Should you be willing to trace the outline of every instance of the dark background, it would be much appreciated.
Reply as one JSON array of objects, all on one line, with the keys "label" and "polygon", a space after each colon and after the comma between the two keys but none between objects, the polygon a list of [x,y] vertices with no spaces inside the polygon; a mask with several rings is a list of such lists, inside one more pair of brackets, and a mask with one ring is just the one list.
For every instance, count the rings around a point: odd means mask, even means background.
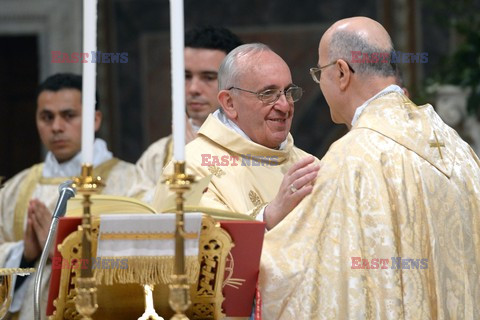
[{"label": "dark background", "polygon": [[[204,24],[219,25],[229,28],[240,36],[244,42],[256,41],[266,43],[286,60],[291,69],[294,82],[305,90],[304,98],[296,103],[292,132],[297,146],[319,157],[324,155],[331,143],[347,132],[344,126],[332,123],[327,105],[317,85],[311,79],[308,68],[317,64],[317,47],[323,32],[336,20],[352,16],[367,16],[377,20],[385,26],[392,36],[396,49],[405,52],[428,52],[428,64],[401,64],[407,88],[412,92],[414,102],[423,102],[426,80],[434,75],[443,57],[451,53],[462,39],[457,37],[448,24],[454,14],[446,10],[433,10],[448,5],[448,1],[417,1],[371,0],[364,1],[342,0],[333,1],[315,0],[290,1],[280,0],[270,1],[184,0],[185,29]],[[103,52],[128,52],[128,64],[99,64],[98,88],[100,95],[100,107],[104,114],[104,125],[100,135],[105,139],[116,156],[134,163],[147,146],[159,138],[169,134],[171,118],[169,11],[169,0],[99,0],[98,49]],[[6,37],[0,35],[0,128],[0,175],[9,177],[24,168],[43,160],[44,152],[41,148],[34,123],[35,103],[35,87],[38,82],[38,66],[33,59],[21,56],[17,52],[23,52],[30,57],[38,53],[35,36]],[[14,78],[9,72],[13,67],[16,73]],[[10,47],[15,53],[7,52]]]}]

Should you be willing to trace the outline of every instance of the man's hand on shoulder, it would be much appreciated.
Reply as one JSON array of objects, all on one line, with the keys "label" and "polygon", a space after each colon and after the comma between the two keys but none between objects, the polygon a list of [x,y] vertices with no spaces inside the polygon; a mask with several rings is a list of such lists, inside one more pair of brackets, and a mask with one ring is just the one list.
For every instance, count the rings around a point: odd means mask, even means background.
[{"label": "man's hand on shoulder", "polygon": [[298,205],[303,198],[312,192],[313,188],[313,184],[320,168],[320,164],[315,164],[315,158],[312,156],[300,160],[291,167],[285,175],[283,179],[278,192],[273,201],[269,203],[264,212],[264,219],[267,229],[269,230],[279,223],[282,220]]}]

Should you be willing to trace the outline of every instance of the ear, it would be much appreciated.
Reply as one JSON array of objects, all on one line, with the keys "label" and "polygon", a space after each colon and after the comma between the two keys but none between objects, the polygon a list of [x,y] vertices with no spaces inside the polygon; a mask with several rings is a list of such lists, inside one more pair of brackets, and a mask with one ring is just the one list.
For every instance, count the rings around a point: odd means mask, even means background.
[{"label": "ear", "polygon": [[348,65],[344,60],[340,59],[339,59],[336,66],[337,66],[339,74],[339,86],[341,91],[345,91],[348,86],[349,86],[351,79],[352,73]]},{"label": "ear", "polygon": [[232,93],[228,90],[221,90],[218,94],[217,98],[223,110],[229,119],[233,120],[237,118],[238,116],[237,112],[235,108],[231,94]]},{"label": "ear", "polygon": [[94,119],[95,131],[96,133],[99,129],[101,124],[102,119],[102,115],[101,111],[97,111],[99,110],[95,111]]}]

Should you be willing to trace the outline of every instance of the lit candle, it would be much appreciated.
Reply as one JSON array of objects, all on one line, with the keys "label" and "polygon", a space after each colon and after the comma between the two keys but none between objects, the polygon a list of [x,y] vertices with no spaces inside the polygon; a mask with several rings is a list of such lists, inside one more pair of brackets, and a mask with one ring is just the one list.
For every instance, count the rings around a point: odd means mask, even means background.
[{"label": "lit candle", "polygon": [[177,161],[185,161],[185,132],[186,128],[185,103],[185,90],[184,51],[184,23],[183,0],[170,0],[170,31],[171,53],[172,100],[172,117],[174,152],[173,158]]},{"label": "lit candle", "polygon": [[82,160],[84,164],[93,164],[94,123],[96,82],[96,63],[90,62],[94,59],[92,56],[97,50],[96,44],[97,30],[97,0],[84,0],[83,21],[83,52],[87,53],[91,57],[89,62],[83,63],[82,96]]}]

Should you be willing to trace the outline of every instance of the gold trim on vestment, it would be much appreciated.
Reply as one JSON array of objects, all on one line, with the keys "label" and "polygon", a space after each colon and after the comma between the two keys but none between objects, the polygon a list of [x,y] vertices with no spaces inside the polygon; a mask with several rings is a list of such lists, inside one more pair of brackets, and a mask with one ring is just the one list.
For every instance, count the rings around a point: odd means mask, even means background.
[{"label": "gold trim on vestment", "polygon": [[14,211],[14,235],[15,241],[23,240],[24,236],[24,227],[25,217],[27,214],[27,210],[31,197],[36,186],[37,181],[39,181],[43,171],[43,163],[32,166],[29,172],[26,177],[21,184]]},{"label": "gold trim on vestment", "polygon": [[250,215],[253,219],[257,219],[256,218],[260,212],[267,204],[268,203],[262,203],[260,204],[255,207]]},{"label": "gold trim on vestment", "polygon": [[[34,191],[38,184],[47,185],[58,185],[72,177],[57,177],[47,178],[42,176],[44,163],[40,163],[31,167],[30,171],[21,184],[19,193],[14,211],[14,232],[15,242],[24,239],[24,229],[25,219],[27,212],[28,205]],[[105,180],[107,179],[112,169],[120,160],[116,158],[112,158],[93,169],[93,176],[100,176]]]},{"label": "gold trim on vestment", "polygon": [[168,139],[165,149],[165,154],[163,164],[163,168],[171,161],[173,153],[173,140],[172,136],[169,136]]},{"label": "gold trim on vestment", "polygon": [[262,204],[260,197],[255,191],[251,190],[250,190],[248,195],[250,200],[254,206],[258,206]]}]

